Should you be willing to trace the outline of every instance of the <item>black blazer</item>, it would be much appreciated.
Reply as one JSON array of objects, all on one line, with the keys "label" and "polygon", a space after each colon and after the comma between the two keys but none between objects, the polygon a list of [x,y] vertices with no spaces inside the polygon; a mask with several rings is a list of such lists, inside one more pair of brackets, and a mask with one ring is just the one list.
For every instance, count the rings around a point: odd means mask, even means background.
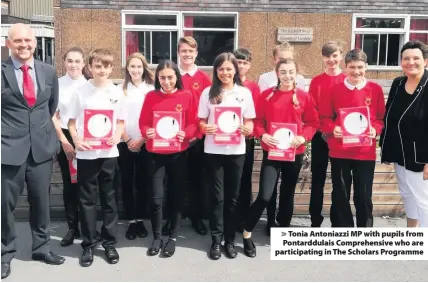
[{"label": "black blazer", "polygon": [[[428,164],[428,72],[426,69],[422,78],[414,94],[415,98],[410,105],[404,112],[399,114],[402,117],[411,118],[412,124],[412,136],[404,141],[398,130],[401,125],[389,123],[388,118],[396,95],[399,89],[403,88],[407,80],[407,77],[399,77],[394,80],[392,84],[386,106],[386,114],[384,118],[385,126],[380,137],[381,155],[382,162],[393,162],[394,154],[402,154],[404,159],[404,165],[408,170],[415,171],[422,171],[423,165]],[[398,142],[388,139],[388,135],[395,131],[401,139]]]},{"label": "black blazer", "polygon": [[29,107],[18,86],[15,74],[15,70],[10,56],[7,61],[2,63],[1,78],[1,163],[7,165],[12,165],[19,166],[26,162],[29,153],[31,148],[32,157],[36,163],[41,163],[53,158],[60,146],[52,120],[52,117],[55,113],[58,103],[58,80],[54,67],[37,60],[34,63],[38,87],[36,103],[33,107]]}]

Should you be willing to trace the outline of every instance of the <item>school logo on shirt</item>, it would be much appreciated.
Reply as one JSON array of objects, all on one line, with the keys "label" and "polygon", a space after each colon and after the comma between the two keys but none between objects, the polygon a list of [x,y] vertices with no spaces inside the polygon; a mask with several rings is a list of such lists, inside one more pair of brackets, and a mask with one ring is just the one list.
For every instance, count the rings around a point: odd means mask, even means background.
[{"label": "school logo on shirt", "polygon": [[195,89],[199,89],[200,86],[198,82],[194,82],[192,86],[194,90]]},{"label": "school logo on shirt", "polygon": [[175,107],[175,109],[177,112],[181,112],[182,110],[182,105],[181,104],[177,104]]},{"label": "school logo on shirt", "polygon": [[365,101],[366,106],[369,106],[371,103],[372,99],[368,97],[367,98],[366,96]]},{"label": "school logo on shirt", "polygon": [[116,99],[111,98],[109,99],[112,104],[115,104],[119,101]]},{"label": "school logo on shirt", "polygon": [[238,103],[241,103],[245,100],[241,97],[236,97],[236,99]]}]

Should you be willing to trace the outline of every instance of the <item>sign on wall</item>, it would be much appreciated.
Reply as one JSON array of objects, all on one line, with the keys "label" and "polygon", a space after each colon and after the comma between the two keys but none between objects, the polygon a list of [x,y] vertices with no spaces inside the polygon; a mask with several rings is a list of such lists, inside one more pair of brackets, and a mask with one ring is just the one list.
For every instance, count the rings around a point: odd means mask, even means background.
[{"label": "sign on wall", "polygon": [[281,43],[284,42],[312,42],[313,38],[313,28],[295,27],[282,27],[277,29],[277,41]]}]

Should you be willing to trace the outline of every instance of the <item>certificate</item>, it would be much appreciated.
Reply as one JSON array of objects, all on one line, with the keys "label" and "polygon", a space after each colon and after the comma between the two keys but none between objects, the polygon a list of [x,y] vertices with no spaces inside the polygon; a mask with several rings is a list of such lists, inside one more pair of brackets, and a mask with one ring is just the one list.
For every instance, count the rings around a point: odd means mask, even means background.
[{"label": "certificate", "polygon": [[181,143],[177,137],[178,132],[182,130],[182,119],[181,112],[173,111],[154,111],[153,116],[153,127],[155,130],[156,135],[153,141],[153,150],[160,153],[165,152],[179,152],[181,149]]},{"label": "certificate", "polygon": [[240,144],[241,140],[241,134],[239,130],[239,126],[241,123],[242,118],[241,115],[241,107],[234,107],[216,106],[214,110],[214,117],[215,123],[218,127],[217,131],[214,136],[214,144],[233,145]]},{"label": "certificate", "polygon": [[83,137],[84,141],[92,147],[92,149],[109,149],[112,147],[106,142],[113,137],[113,110],[106,110],[84,109],[84,132]]},{"label": "certificate", "polygon": [[287,123],[276,123],[274,122],[270,124],[270,135],[274,138],[279,142],[276,146],[268,150],[268,160],[289,161],[295,161],[295,148],[291,147],[291,143],[294,139],[297,134],[297,124]]},{"label": "certificate", "polygon": [[77,159],[72,159],[74,160],[68,160],[70,175],[71,179],[71,183],[77,183]]},{"label": "certificate", "polygon": [[343,135],[342,142],[343,146],[345,147],[372,146],[372,139],[369,137],[370,133],[370,126],[371,128],[369,108],[367,106],[363,106],[359,107],[345,108],[339,109],[339,116]]}]

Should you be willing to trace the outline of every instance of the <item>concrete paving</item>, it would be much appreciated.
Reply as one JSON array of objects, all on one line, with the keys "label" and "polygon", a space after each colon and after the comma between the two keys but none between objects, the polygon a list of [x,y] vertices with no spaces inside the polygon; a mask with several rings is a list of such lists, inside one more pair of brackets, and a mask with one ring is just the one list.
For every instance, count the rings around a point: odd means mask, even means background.
[{"label": "concrete paving", "polygon": [[[224,256],[218,261],[209,260],[207,252],[211,243],[209,235],[205,236],[197,235],[191,228],[190,221],[184,220],[177,243],[176,254],[170,258],[164,258],[160,256],[150,257],[145,254],[152,239],[150,235],[145,239],[128,240],[124,237],[126,226],[123,222],[119,224],[119,242],[117,246],[120,257],[119,264],[111,265],[106,262],[103,249],[99,248],[96,252],[93,265],[87,269],[79,266],[79,258],[81,253],[80,240],[76,240],[74,245],[64,248],[60,246],[60,240],[67,231],[66,222],[53,222],[51,226],[52,234],[51,244],[52,250],[66,258],[66,262],[60,266],[51,266],[31,260],[31,237],[28,223],[21,222],[16,224],[19,245],[17,255],[11,265],[12,273],[5,281],[101,281],[105,282],[116,281],[318,281],[419,281],[424,282],[428,279],[427,261],[271,261],[269,253],[269,238],[264,234],[265,220],[262,218],[253,234],[253,238],[257,248],[257,258],[248,258],[243,254],[241,237],[237,234],[236,241],[239,246],[238,257],[232,261]],[[375,218],[375,227],[405,227],[405,219]],[[295,217],[292,222],[293,226],[302,227],[310,227],[310,219],[303,217]],[[150,222],[145,220],[146,227],[150,230]],[[325,219],[324,225],[329,226],[329,220]]]}]

